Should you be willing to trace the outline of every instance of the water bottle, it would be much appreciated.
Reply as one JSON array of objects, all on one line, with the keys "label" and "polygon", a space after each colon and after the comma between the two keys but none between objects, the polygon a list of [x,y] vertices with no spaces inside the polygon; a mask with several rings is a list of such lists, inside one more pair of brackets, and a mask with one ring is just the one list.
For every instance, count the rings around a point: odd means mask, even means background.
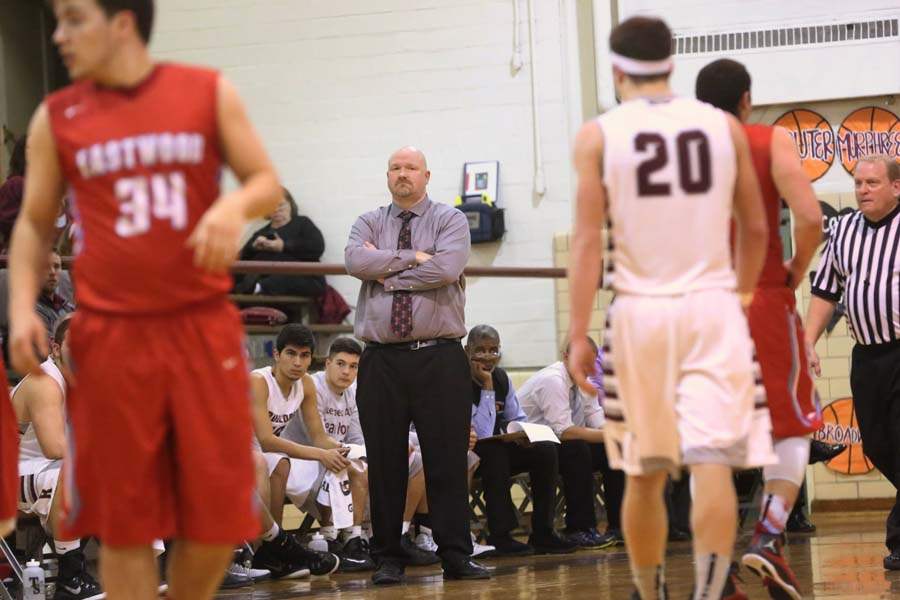
[{"label": "water bottle", "polygon": [[328,552],[328,542],[321,533],[317,532],[312,536],[312,538],[308,545],[308,549],[312,551],[321,552]]},{"label": "water bottle", "polygon": [[22,575],[23,581],[23,600],[46,600],[45,579],[45,575],[40,563],[36,560],[31,560],[26,563],[26,567],[23,571]]}]

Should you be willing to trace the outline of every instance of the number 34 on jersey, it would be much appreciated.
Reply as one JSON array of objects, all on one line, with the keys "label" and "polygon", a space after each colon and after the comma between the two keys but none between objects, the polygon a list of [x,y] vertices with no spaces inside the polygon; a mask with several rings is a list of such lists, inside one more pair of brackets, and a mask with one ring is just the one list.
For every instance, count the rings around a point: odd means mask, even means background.
[{"label": "number 34 on jersey", "polygon": [[115,195],[119,202],[120,213],[115,225],[115,232],[122,237],[131,237],[143,234],[149,231],[153,221],[168,221],[173,230],[183,230],[187,226],[188,218],[186,195],[186,182],[184,174],[178,170],[170,173],[120,178],[115,183]]}]

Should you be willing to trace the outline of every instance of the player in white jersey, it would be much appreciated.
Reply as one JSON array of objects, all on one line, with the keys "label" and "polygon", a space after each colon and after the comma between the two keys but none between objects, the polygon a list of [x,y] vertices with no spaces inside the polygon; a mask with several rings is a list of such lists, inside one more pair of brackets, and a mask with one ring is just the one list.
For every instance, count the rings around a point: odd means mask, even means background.
[{"label": "player in white jersey", "polygon": [[[737,119],[698,101],[674,97],[669,87],[672,33],[663,21],[654,18],[633,17],[616,26],[610,37],[614,80],[622,105],[585,124],[577,136],[574,155],[578,187],[569,281],[571,292],[570,371],[584,390],[592,390],[587,380],[595,365],[586,334],[601,272],[603,227],[608,218],[612,286],[617,295],[609,311],[611,327],[604,340],[604,376],[607,447],[611,465],[626,471],[627,481],[623,509],[623,527],[636,588],[635,597],[645,600],[667,597],[662,567],[667,527],[663,491],[667,475],[689,466],[696,488],[692,515],[695,561],[695,600],[720,598],[729,568],[736,527],[736,500],[730,470],[772,463],[773,457],[767,412],[755,421],[754,403],[765,403],[755,385],[750,337],[742,306],[748,306],[763,263],[768,228],[745,136]],[[732,268],[729,235],[731,217],[736,223],[736,275]]]},{"label": "player in white jersey", "polygon": [[[65,400],[68,385],[62,371],[67,369],[68,343],[67,335],[71,318],[69,314],[56,324],[51,341],[51,356],[40,365],[41,375],[29,374],[12,390],[11,399],[22,434],[19,455],[19,496],[18,511],[39,517],[44,528],[50,535],[54,535],[55,524],[62,508],[62,493],[56,493],[63,478],[62,468],[67,446]],[[82,600],[101,597],[102,593],[99,585],[86,569],[80,540],[62,540],[53,538],[53,546],[59,558],[59,576],[53,600]]]},{"label": "player in white jersey", "polygon": [[[340,473],[351,464],[346,458],[347,449],[325,434],[316,406],[316,390],[314,382],[307,372],[315,346],[314,336],[308,327],[298,324],[287,324],[276,337],[273,366],[251,372],[252,416],[256,439],[265,459],[270,477],[270,512],[279,530],[283,514],[283,500],[286,495],[299,509],[305,504],[311,492],[319,486],[326,470]],[[275,574],[285,569],[284,556],[290,554],[272,540],[266,540],[254,556],[253,567],[270,570]],[[302,419],[310,432],[311,445],[303,445],[284,438],[279,435],[294,414]],[[311,553],[306,559],[313,575],[329,574],[341,565],[338,557],[330,553]]]}]

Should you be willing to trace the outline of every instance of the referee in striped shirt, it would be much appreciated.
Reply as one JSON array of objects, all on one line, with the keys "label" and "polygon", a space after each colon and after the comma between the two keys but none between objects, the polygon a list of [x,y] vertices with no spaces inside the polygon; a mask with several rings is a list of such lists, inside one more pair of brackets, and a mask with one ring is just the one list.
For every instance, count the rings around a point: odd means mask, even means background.
[{"label": "referee in striped shirt", "polygon": [[[807,315],[806,340],[812,348],[830,319],[836,302],[843,298],[850,329],[856,343],[852,352],[850,381],[856,415],[866,454],[894,487],[900,489],[900,203],[900,163],[888,155],[871,155],[859,159],[854,174],[855,193],[859,210],[842,217],[834,228],[823,253],[812,286],[812,295]],[[884,559],[884,568],[900,571],[900,491],[895,503],[887,519],[886,544],[891,553]],[[818,376],[820,372],[818,355],[811,349],[809,361]]]}]

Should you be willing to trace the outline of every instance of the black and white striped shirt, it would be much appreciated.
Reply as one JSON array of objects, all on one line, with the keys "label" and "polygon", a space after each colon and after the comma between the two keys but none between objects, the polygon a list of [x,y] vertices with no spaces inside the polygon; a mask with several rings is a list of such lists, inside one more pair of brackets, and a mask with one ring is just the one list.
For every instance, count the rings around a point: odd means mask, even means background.
[{"label": "black and white striped shirt", "polygon": [[869,222],[860,211],[847,214],[837,221],[822,255],[812,285],[812,294],[830,301],[844,300],[850,330],[855,340],[864,346],[900,340],[900,250],[900,204],[893,211],[876,223]]}]

